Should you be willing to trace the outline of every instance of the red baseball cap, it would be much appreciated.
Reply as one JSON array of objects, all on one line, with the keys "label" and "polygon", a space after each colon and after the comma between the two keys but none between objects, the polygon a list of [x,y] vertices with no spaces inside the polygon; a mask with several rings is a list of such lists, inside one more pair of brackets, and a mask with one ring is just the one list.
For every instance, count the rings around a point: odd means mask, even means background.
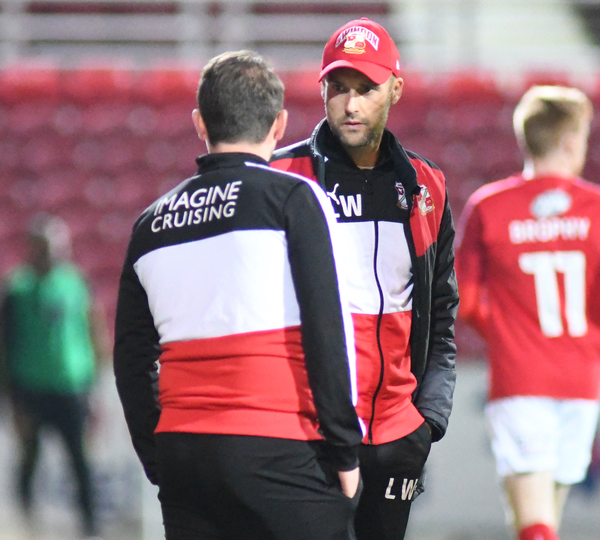
[{"label": "red baseball cap", "polygon": [[328,73],[336,68],[345,67],[356,69],[377,84],[384,84],[393,73],[398,78],[400,74],[400,55],[394,42],[382,26],[366,18],[362,18],[349,22],[340,28],[331,36],[324,49],[319,82]]}]

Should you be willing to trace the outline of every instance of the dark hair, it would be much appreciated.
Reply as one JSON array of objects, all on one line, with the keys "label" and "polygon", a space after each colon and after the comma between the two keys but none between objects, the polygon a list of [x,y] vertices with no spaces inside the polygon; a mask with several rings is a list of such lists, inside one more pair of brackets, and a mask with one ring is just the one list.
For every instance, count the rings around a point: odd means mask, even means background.
[{"label": "dark hair", "polygon": [[34,215],[31,220],[28,227],[27,233],[32,240],[42,241],[48,248],[48,254],[54,262],[61,260],[70,258],[71,254],[71,233],[68,224],[59,216],[43,212]]},{"label": "dark hair", "polygon": [[265,59],[253,51],[236,51],[222,54],[212,59],[203,69],[197,93],[198,106],[208,134],[209,143],[214,144],[222,142],[234,143],[239,142],[260,143],[265,140],[278,114],[283,108],[284,84],[268,65]]}]

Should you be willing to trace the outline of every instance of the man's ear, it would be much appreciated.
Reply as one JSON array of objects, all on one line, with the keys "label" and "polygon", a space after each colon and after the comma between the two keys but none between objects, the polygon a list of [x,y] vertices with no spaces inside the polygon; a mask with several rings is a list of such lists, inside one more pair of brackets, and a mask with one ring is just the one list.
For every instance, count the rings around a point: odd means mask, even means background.
[{"label": "man's ear", "polygon": [[392,105],[396,104],[399,100],[402,94],[404,82],[403,79],[398,77],[397,79],[396,77],[394,83],[393,81],[392,94],[392,98],[391,103]]},{"label": "man's ear", "polygon": [[273,137],[275,141],[279,141],[283,138],[287,126],[288,116],[288,112],[286,109],[282,109],[278,114],[275,120],[272,128],[273,130]]},{"label": "man's ear", "polygon": [[577,133],[571,131],[567,131],[563,136],[559,144],[569,153],[574,151],[576,147],[577,143]]},{"label": "man's ear", "polygon": [[192,121],[200,139],[204,140],[204,141],[208,142],[208,134],[204,122],[200,113],[199,109],[194,109],[192,113]]}]

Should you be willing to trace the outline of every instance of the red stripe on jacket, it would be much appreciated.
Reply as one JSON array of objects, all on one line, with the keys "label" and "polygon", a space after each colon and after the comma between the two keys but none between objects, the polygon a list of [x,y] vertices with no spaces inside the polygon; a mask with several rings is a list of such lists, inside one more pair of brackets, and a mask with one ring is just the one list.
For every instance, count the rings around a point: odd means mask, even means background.
[{"label": "red stripe on jacket", "polygon": [[271,167],[286,172],[292,172],[314,181],[318,181],[313,169],[313,163],[311,157],[294,157],[292,158],[286,158],[280,159],[271,163]]},{"label": "red stripe on jacket", "polygon": [[178,342],[164,344],[161,358],[159,400],[162,410],[156,432],[183,432],[248,435],[307,440],[321,439],[312,393],[309,387],[301,339],[300,327],[289,328]]},{"label": "red stripe on jacket", "polygon": [[422,256],[437,239],[439,232],[445,204],[445,185],[442,172],[432,168],[422,160],[413,158],[409,160],[416,170],[418,179],[428,179],[426,186],[429,193],[424,193],[422,185],[421,192],[416,199],[410,221],[417,256]]},{"label": "red stripe on jacket", "polygon": [[[372,444],[383,444],[400,438],[414,431],[423,422],[423,418],[412,403],[411,396],[416,387],[416,380],[410,369],[411,362],[409,340],[411,324],[411,311],[383,314],[379,320],[379,315],[353,314],[357,359],[357,375],[359,391],[356,409],[359,416],[368,427],[372,422]],[[382,354],[376,338],[379,332]],[[369,433],[363,439],[364,443],[369,443]],[[385,357],[384,367],[381,366],[381,354]],[[375,409],[372,404],[376,393]]]}]

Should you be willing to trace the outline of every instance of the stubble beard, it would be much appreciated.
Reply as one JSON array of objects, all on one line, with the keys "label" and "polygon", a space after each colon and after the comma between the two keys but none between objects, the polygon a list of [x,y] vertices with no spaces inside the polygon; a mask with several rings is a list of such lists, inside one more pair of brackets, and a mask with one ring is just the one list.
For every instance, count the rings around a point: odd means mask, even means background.
[{"label": "stubble beard", "polygon": [[329,122],[330,128],[334,134],[339,140],[344,147],[353,149],[370,148],[378,148],[386,125],[391,105],[391,96],[383,109],[381,116],[375,124],[364,122],[363,124],[366,129],[365,133],[361,135],[357,134],[345,134],[341,127],[346,120],[350,119],[346,115],[337,123]]},{"label": "stubble beard", "polygon": [[334,133],[338,138],[343,146],[346,147],[356,149],[376,146],[384,129],[375,129],[368,125],[365,134],[347,134],[339,127],[333,129]]}]

